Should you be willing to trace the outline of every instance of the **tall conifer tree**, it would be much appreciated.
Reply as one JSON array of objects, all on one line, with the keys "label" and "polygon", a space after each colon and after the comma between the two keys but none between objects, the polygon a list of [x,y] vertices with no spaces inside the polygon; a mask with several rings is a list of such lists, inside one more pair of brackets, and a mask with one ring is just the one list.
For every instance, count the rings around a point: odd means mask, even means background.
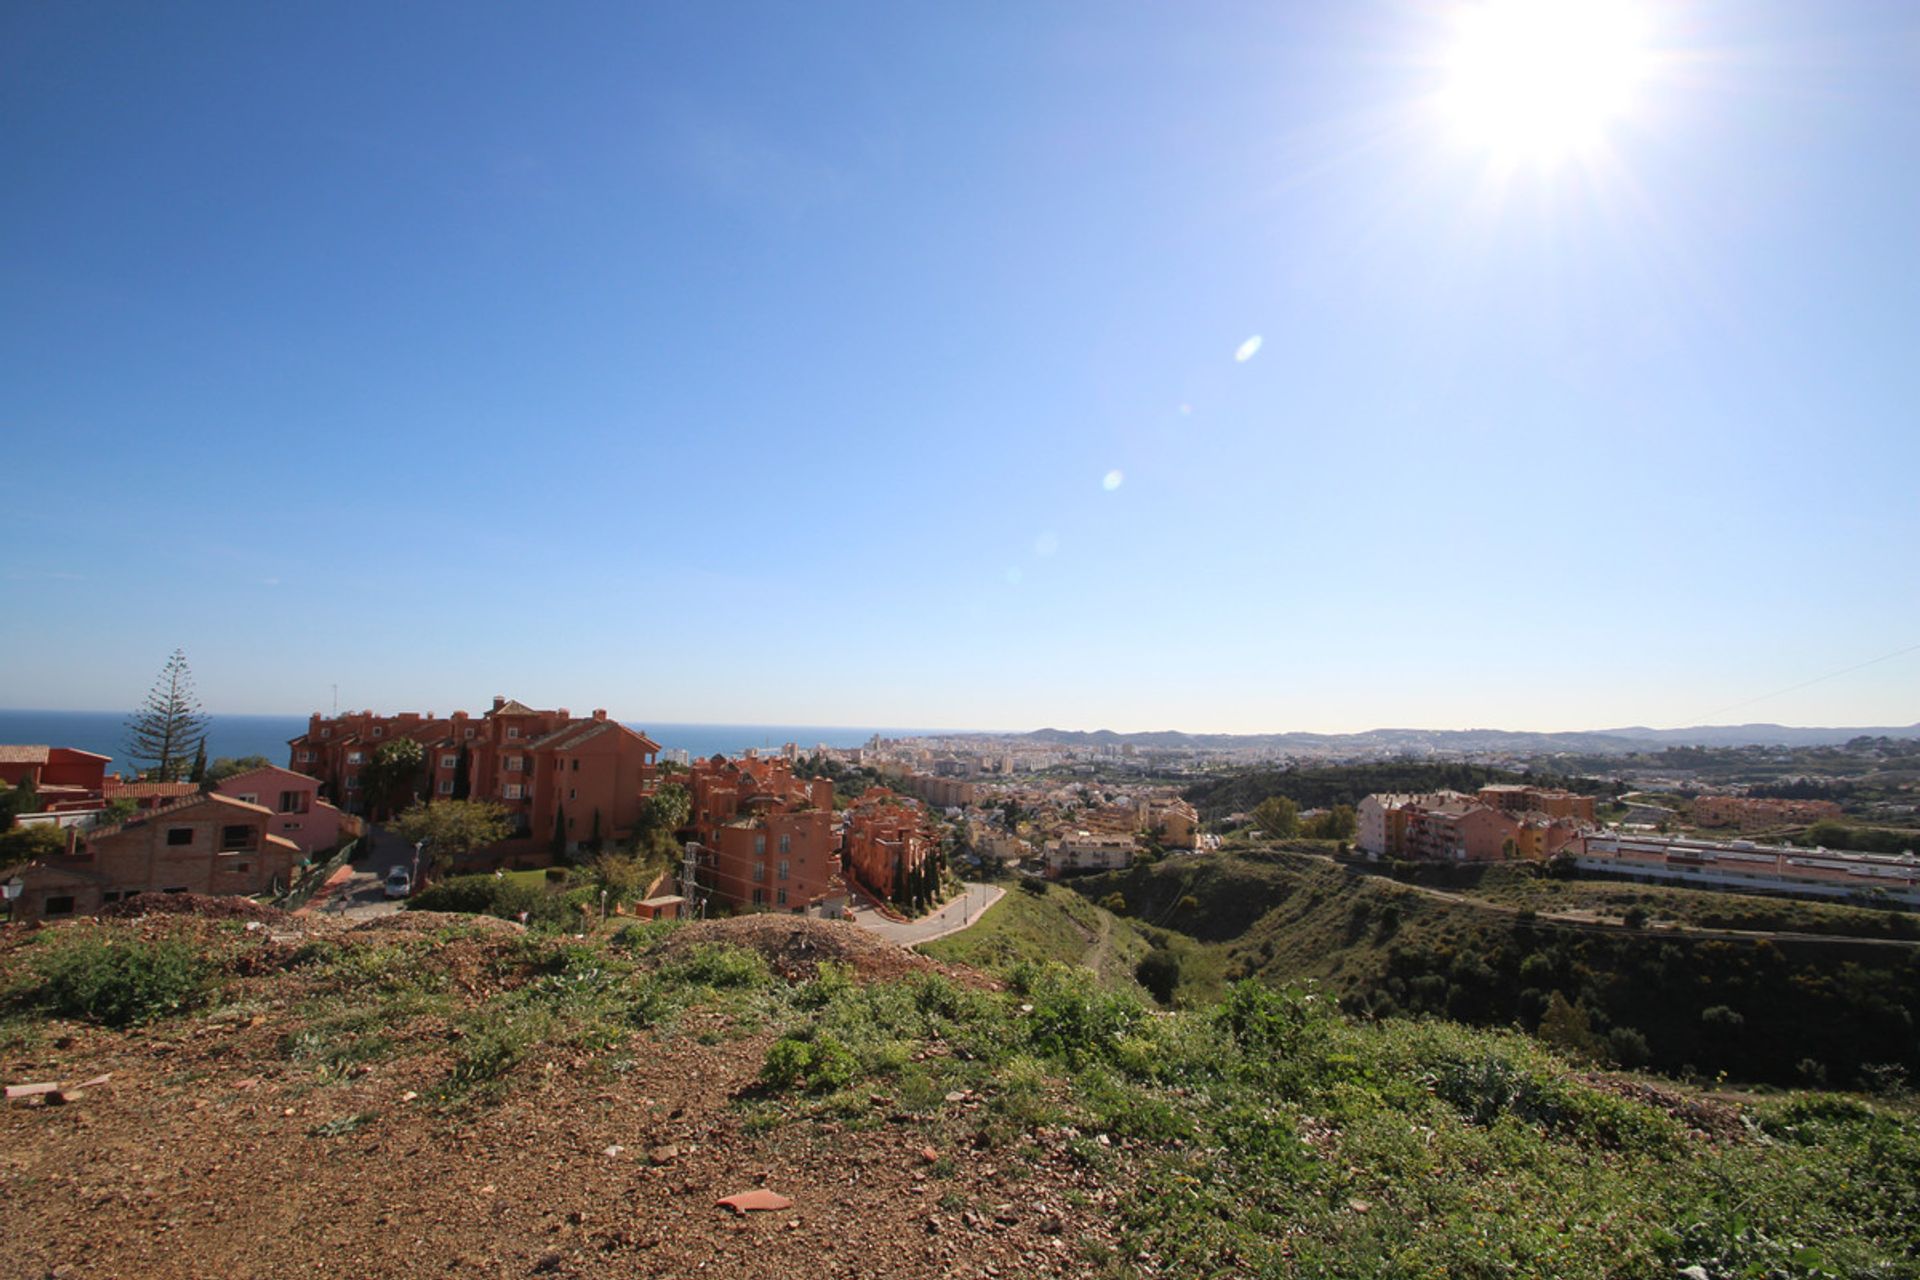
[{"label": "tall conifer tree", "polygon": [[128,754],[136,765],[146,765],[154,779],[169,781],[181,780],[204,745],[208,722],[195,696],[191,672],[183,651],[176,649],[163,667],[143,705],[128,722]]}]

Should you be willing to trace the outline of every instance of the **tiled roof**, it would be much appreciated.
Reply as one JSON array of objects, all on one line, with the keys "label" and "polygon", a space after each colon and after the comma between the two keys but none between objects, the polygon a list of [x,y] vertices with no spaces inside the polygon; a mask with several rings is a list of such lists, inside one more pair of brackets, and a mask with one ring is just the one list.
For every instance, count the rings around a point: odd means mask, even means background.
[{"label": "tiled roof", "polygon": [[198,794],[198,785],[191,782],[154,781],[128,782],[110,777],[103,782],[103,798],[110,800],[121,798],[135,799],[169,797],[175,798]]},{"label": "tiled roof", "polygon": [[0,764],[43,764],[47,762],[50,748],[44,745],[0,745]]},{"label": "tiled roof", "polygon": [[515,699],[508,699],[502,705],[491,712],[492,715],[537,715],[542,713],[529,707]]}]

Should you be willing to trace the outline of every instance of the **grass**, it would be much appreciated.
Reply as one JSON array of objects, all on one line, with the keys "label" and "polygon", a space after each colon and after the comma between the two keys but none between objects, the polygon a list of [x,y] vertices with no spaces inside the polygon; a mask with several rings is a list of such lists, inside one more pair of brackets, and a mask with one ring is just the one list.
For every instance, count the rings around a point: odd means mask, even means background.
[{"label": "grass", "polygon": [[[765,1079],[806,1116],[855,1114],[869,1089],[884,1088],[911,1112],[961,1088],[989,1103],[976,1144],[1008,1145],[1022,1132],[1064,1125],[1126,1145],[1126,1158],[1087,1137],[1072,1148],[1101,1176],[1124,1184],[1116,1209],[1128,1233],[1121,1254],[1170,1275],[1611,1277],[1671,1275],[1696,1264],[1715,1276],[1913,1275],[1920,1233],[1920,1135],[1911,1110],[1805,1093],[1760,1110],[1773,1144],[1720,1145],[1692,1135],[1661,1110],[1593,1088],[1531,1038],[1437,1023],[1352,1024],[1310,990],[1238,984],[1215,1009],[1154,1017],[1133,995],[1100,987],[1085,970],[1020,965],[1009,995],[965,991],[935,977],[891,987],[843,988],[818,1001],[770,1050]],[[832,1045],[833,1070],[821,1076],[794,1068],[796,1046]]]},{"label": "grass", "polygon": [[1148,941],[1133,924],[1062,886],[1052,886],[1042,895],[1014,886],[967,930],[921,945],[917,950],[937,960],[999,972],[1021,962],[1090,965],[1105,983],[1131,985],[1135,968],[1150,949]]},{"label": "grass", "polygon": [[[1619,1278],[1675,1275],[1695,1266],[1711,1277],[1920,1277],[1920,1117],[1911,1098],[1799,1091],[1748,1101],[1749,1127],[1719,1141],[1692,1131],[1673,1114],[1691,1091],[1624,1088],[1522,1033],[1430,1019],[1346,1017],[1325,987],[1236,982],[1217,1001],[1171,1012],[1154,1007],[1132,983],[1079,966],[1095,936],[1140,949],[1159,925],[1114,917],[1058,888],[1041,898],[1017,890],[980,949],[1000,958],[1008,989],[986,992],[933,973],[872,985],[829,963],[803,985],[779,981],[757,954],[723,946],[665,949],[671,928],[638,925],[614,938],[461,935],[314,943],[269,976],[242,979],[223,953],[207,957],[197,993],[248,980],[247,998],[289,997],[294,1014],[280,1051],[324,1075],[401,1052],[421,1025],[434,1053],[454,1035],[436,1102],[443,1123],[457,1127],[526,1078],[574,1080],[586,1098],[599,1071],[620,1071],[668,1038],[752,1035],[765,1047],[758,1088],[736,1098],[750,1133],[794,1129],[825,1143],[854,1126],[928,1124],[1017,1178],[1052,1152],[1075,1168],[1074,1213],[1097,1213],[1120,1224],[1121,1246],[1096,1262],[1114,1276]],[[1408,913],[1382,941],[1380,912],[1413,892],[1402,885],[1326,882],[1278,862],[1256,865],[1312,950],[1341,940],[1381,951],[1444,925]],[[57,929],[13,951],[34,983],[67,969],[111,977],[137,936],[121,926]],[[340,1138],[380,1122],[379,1112],[358,1110],[311,1125],[313,1138]],[[1187,897],[1229,888],[1230,876],[1212,886],[1182,878]],[[177,1017],[222,1017],[162,1001]],[[1356,900],[1373,903],[1354,930]],[[1224,955],[1229,943],[1189,941]]]}]

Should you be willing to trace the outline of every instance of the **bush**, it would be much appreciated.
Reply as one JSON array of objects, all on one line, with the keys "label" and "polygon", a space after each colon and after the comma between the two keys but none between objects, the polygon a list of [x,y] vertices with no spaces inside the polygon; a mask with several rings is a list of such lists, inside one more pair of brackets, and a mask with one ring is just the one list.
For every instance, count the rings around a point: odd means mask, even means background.
[{"label": "bush", "polygon": [[30,964],[39,982],[29,996],[58,1016],[81,1017],[115,1028],[137,1025],[196,1007],[207,998],[212,966],[188,943],[174,938],[150,942],[67,932],[37,949]]},{"label": "bush", "polygon": [[798,1035],[784,1036],[770,1047],[763,1061],[760,1078],[768,1088],[824,1093],[848,1086],[858,1077],[859,1063],[852,1053],[831,1034],[821,1033],[810,1040]]},{"label": "bush", "polygon": [[1108,894],[1098,902],[1101,907],[1117,915],[1126,914],[1127,904],[1125,897],[1118,890]]},{"label": "bush", "polygon": [[1048,893],[1050,885],[1044,880],[1033,877],[1022,877],[1019,882],[1022,889],[1027,892],[1036,896],[1043,896]]}]

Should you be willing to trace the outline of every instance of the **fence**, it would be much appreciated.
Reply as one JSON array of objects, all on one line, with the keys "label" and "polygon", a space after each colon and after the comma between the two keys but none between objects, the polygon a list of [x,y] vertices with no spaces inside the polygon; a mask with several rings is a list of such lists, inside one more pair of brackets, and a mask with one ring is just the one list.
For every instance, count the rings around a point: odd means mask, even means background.
[{"label": "fence", "polygon": [[361,841],[351,839],[325,861],[311,868],[308,874],[274,901],[273,905],[289,911],[296,910],[306,905],[313,895],[330,877],[350,860]]}]

